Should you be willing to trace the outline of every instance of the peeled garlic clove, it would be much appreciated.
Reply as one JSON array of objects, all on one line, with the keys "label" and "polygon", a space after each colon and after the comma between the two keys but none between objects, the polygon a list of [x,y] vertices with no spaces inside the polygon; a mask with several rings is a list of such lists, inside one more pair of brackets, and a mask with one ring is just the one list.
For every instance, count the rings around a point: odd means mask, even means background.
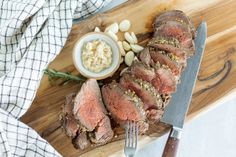
[{"label": "peeled garlic clove", "polygon": [[125,62],[127,66],[131,66],[132,63],[134,58],[134,52],[132,51],[130,51],[126,53],[125,58]]},{"label": "peeled garlic clove", "polygon": [[131,48],[129,44],[125,41],[122,42],[124,50],[129,51]]},{"label": "peeled garlic clove", "polygon": [[110,36],[110,37],[116,41],[118,40],[118,39],[117,35],[110,30],[107,32],[105,33]]},{"label": "peeled garlic clove", "polygon": [[135,43],[134,40],[130,34],[131,33],[125,32],[124,35],[125,39],[131,44],[134,44]]},{"label": "peeled garlic clove", "polygon": [[125,51],[123,47],[123,45],[121,41],[118,41],[117,43],[119,47],[121,55],[121,56],[125,56]]},{"label": "peeled garlic clove", "polygon": [[122,64],[124,60],[123,57],[121,57],[120,62],[120,64]]},{"label": "peeled garlic clove", "polygon": [[131,25],[130,21],[128,20],[124,20],[120,22],[119,27],[120,31],[123,32],[128,31]]},{"label": "peeled garlic clove", "polygon": [[133,52],[137,53],[143,50],[144,48],[142,46],[135,44],[130,44],[131,48]]},{"label": "peeled garlic clove", "polygon": [[94,32],[101,32],[99,27],[95,27]]},{"label": "peeled garlic clove", "polygon": [[135,44],[139,43],[138,42],[136,35],[135,36],[134,32],[131,32],[131,35],[133,39]]},{"label": "peeled garlic clove", "polygon": [[126,72],[128,69],[128,67],[124,68],[120,73],[120,76],[122,76],[122,74]]},{"label": "peeled garlic clove", "polygon": [[118,33],[119,28],[118,23],[114,23],[112,24],[107,27],[106,26],[105,32],[111,31],[115,34]]},{"label": "peeled garlic clove", "polygon": [[138,61],[138,59],[136,55],[133,60],[134,61]]}]

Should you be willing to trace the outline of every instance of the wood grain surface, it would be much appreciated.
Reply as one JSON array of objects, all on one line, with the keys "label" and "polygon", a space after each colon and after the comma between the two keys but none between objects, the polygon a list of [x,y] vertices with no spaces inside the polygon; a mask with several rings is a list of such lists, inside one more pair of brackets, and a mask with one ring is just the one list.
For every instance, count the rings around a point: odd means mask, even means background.
[{"label": "wood grain surface", "polygon": [[[78,74],[72,62],[72,50],[75,42],[84,34],[93,30],[95,26],[102,27],[110,23],[124,19],[129,19],[132,23],[132,31],[139,35],[139,39],[144,44],[149,35],[152,31],[151,25],[154,17],[165,10],[177,9],[182,10],[193,19],[195,26],[199,24],[201,20],[206,20],[208,25],[208,35],[206,49],[201,66],[200,72],[187,118],[189,120],[203,111],[213,104],[213,103],[232,91],[236,88],[236,68],[235,64],[236,60],[236,1],[232,0],[144,0],[132,0],[108,12],[96,15],[78,24],[74,25],[67,42],[63,49],[56,59],[51,63],[49,67],[60,71],[71,72],[74,74]],[[84,157],[103,157],[112,156],[120,151],[121,155],[123,146],[122,133],[112,143],[96,148],[91,148],[85,151],[75,150],[71,143],[71,140],[62,131],[59,119],[60,112],[66,95],[72,92],[78,92],[80,84],[73,82],[63,85],[62,81],[58,80],[51,85],[45,75],[42,80],[35,99],[29,111],[20,119],[25,123],[32,127],[64,156],[69,157],[81,156]],[[168,130],[169,126],[162,124],[157,128],[151,129],[150,136],[145,136],[141,137],[140,143],[145,144],[155,139],[160,136]]]}]

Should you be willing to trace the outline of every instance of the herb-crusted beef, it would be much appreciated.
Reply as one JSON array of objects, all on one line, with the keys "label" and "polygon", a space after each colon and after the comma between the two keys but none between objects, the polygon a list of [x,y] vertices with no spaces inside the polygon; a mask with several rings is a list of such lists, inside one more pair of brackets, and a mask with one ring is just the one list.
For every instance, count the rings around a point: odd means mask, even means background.
[{"label": "herb-crusted beef", "polygon": [[67,98],[67,101],[64,107],[64,113],[62,117],[64,121],[63,125],[68,136],[73,137],[73,143],[76,148],[85,149],[91,144],[99,145],[107,143],[113,137],[114,133],[111,127],[110,118],[122,127],[129,121],[134,121],[138,123],[139,131],[141,134],[146,132],[150,124],[157,123],[163,115],[165,107],[169,103],[172,93],[175,92],[181,73],[187,65],[187,59],[195,52],[195,47],[193,39],[195,38],[195,29],[193,24],[189,18],[181,11],[177,10],[171,10],[173,11],[168,11],[156,17],[153,25],[154,29],[154,36],[148,43],[146,48],[139,53],[138,58],[133,61],[131,66],[122,71],[119,79],[119,83],[115,82],[103,85],[101,89],[102,94],[96,80],[92,79],[89,79],[84,83],[76,97],[73,95]]},{"label": "herb-crusted beef", "polygon": [[104,102],[107,108],[114,120],[118,123],[123,126],[128,121],[132,121],[141,122],[141,124],[140,128],[143,128],[143,130],[139,130],[143,133],[147,130],[147,125],[145,121],[146,120],[145,113],[142,101],[137,96],[135,93],[129,90],[125,90],[125,89],[121,87],[121,85],[115,82],[103,86],[102,89],[102,93]]},{"label": "herb-crusted beef", "polygon": [[74,92],[73,94],[71,94],[66,97],[66,101],[63,108],[63,116],[62,118],[63,122],[63,126],[65,130],[67,135],[70,137],[75,137],[78,129],[79,129],[79,127],[75,118],[74,117],[73,112],[72,112],[74,104],[73,103],[73,99],[75,96]]},{"label": "herb-crusted beef", "polygon": [[174,92],[175,92],[177,83],[176,79],[172,72],[168,69],[164,68],[157,68],[156,71],[156,75],[160,80],[160,85],[159,92],[162,94],[170,94]]},{"label": "herb-crusted beef", "polygon": [[152,59],[149,52],[149,48],[148,47],[146,48],[142,51],[140,52],[139,56],[138,56],[140,61],[147,66],[150,66],[152,63]]},{"label": "herb-crusted beef", "polygon": [[90,142],[87,135],[87,132],[80,130],[78,130],[77,135],[72,141],[73,144],[76,149],[80,149],[82,150],[86,148],[90,145]]},{"label": "herb-crusted beef", "polygon": [[168,54],[167,54],[163,51],[150,51],[150,54],[152,59],[155,63],[158,62],[162,65],[165,65],[169,67],[174,75],[179,76],[181,72],[182,66],[176,61],[175,56]]},{"label": "herb-crusted beef", "polygon": [[106,111],[103,104],[99,87],[95,79],[90,79],[83,84],[79,92],[75,98],[74,103],[75,104],[74,107],[73,111],[76,119],[79,120],[82,125],[89,131],[93,131],[98,124],[106,115]]},{"label": "herb-crusted beef", "polygon": [[[189,48],[189,49],[193,48],[193,44],[192,35],[190,31],[189,27],[186,26],[180,23],[173,21],[169,21],[159,27],[157,27],[155,32],[154,37],[168,37],[176,46],[176,48],[178,44],[179,45],[185,48]],[[177,41],[174,40],[177,39]]]},{"label": "herb-crusted beef", "polygon": [[162,106],[162,101],[160,96],[157,90],[148,82],[144,81],[140,79],[138,79],[131,75],[125,74],[125,76],[124,74],[120,80],[120,83],[125,89],[130,90],[135,92],[137,96],[141,99],[144,104],[144,109],[146,110],[150,108],[161,108]]},{"label": "herb-crusted beef", "polygon": [[183,11],[177,10],[172,10],[161,14],[161,15],[156,17],[153,25],[154,27],[154,29],[159,27],[169,21],[175,21],[187,26],[190,28],[193,39],[195,36],[196,35],[194,26],[190,18],[187,16],[186,15]]},{"label": "herb-crusted beef", "polygon": [[134,61],[131,67],[129,67],[129,70],[132,75],[136,75],[134,76],[136,77],[149,82],[153,80],[154,78],[155,80],[155,70],[149,66],[148,66],[143,63],[139,61]]},{"label": "herb-crusted beef", "polygon": [[155,88],[149,83],[140,79],[137,79],[130,75],[126,74],[125,75],[124,74],[120,80],[120,83],[123,87],[127,89],[135,92],[137,96],[141,99],[144,104],[144,108],[145,110],[146,116],[149,122],[158,122],[161,117],[161,115],[159,111],[163,109],[163,102],[161,97]]},{"label": "herb-crusted beef", "polygon": [[187,63],[187,54],[186,56],[187,52],[183,49],[179,48],[172,45],[163,43],[159,43],[156,38],[152,38],[148,44],[148,46],[150,46],[151,51],[163,51],[167,54],[175,56],[178,58],[178,62],[183,68],[186,67]]},{"label": "herb-crusted beef", "polygon": [[75,117],[79,122],[82,128],[87,131],[91,132],[95,132],[95,137],[93,142],[96,143],[105,143],[109,141],[113,136],[113,132],[111,128],[110,122],[106,114],[108,114],[107,113],[104,106],[102,101],[100,89],[95,79],[88,79],[82,86],[79,92],[75,98],[73,112]]}]

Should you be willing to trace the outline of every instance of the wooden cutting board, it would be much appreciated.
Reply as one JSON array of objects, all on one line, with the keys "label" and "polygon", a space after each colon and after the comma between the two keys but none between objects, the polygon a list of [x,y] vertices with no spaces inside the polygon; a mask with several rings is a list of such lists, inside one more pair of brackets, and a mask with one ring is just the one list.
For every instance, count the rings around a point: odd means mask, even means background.
[{"label": "wooden cutting board", "polygon": [[[74,74],[78,74],[73,65],[71,56],[74,43],[84,34],[93,30],[95,26],[103,27],[109,23],[118,22],[123,19],[127,19],[131,20],[132,24],[131,30],[138,34],[140,40],[144,40],[152,30],[151,25],[155,16],[166,10],[177,9],[182,10],[193,19],[195,26],[199,24],[201,20],[206,20],[208,25],[208,35],[206,49],[201,66],[200,72],[187,118],[188,120],[199,114],[225,95],[233,91],[236,87],[236,69],[235,65],[236,59],[236,1],[232,0],[145,0],[132,0],[108,12],[96,15],[73,26],[71,33],[65,46],[61,52],[49,67],[60,71],[71,72]],[[35,99],[29,111],[20,119],[25,123],[32,127],[64,156],[72,157],[80,155],[84,157],[107,157],[123,149],[123,141],[119,140],[98,148],[90,150],[87,152],[80,151],[73,148],[71,141],[62,131],[59,120],[59,115],[61,111],[61,107],[64,102],[66,95],[72,92],[78,92],[80,84],[73,82],[66,85],[50,84],[45,75],[42,80]],[[163,134],[168,130],[168,126],[163,125],[159,128],[158,133],[152,135],[148,137],[142,137],[140,143],[146,143]]]}]

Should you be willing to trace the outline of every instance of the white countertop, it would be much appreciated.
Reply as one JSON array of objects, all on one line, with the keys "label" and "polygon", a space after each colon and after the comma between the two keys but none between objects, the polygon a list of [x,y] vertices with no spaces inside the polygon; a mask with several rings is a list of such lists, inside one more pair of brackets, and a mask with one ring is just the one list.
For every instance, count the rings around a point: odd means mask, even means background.
[{"label": "white countertop", "polygon": [[[177,157],[236,157],[236,94],[232,93],[226,101],[221,101],[208,110],[198,116],[185,125],[184,131],[180,143]],[[167,134],[160,138],[159,138],[151,143],[145,145],[138,149],[135,157],[161,157],[162,152],[168,135]],[[110,4],[100,11],[105,11],[110,9],[126,1],[127,0],[113,0]]]}]

